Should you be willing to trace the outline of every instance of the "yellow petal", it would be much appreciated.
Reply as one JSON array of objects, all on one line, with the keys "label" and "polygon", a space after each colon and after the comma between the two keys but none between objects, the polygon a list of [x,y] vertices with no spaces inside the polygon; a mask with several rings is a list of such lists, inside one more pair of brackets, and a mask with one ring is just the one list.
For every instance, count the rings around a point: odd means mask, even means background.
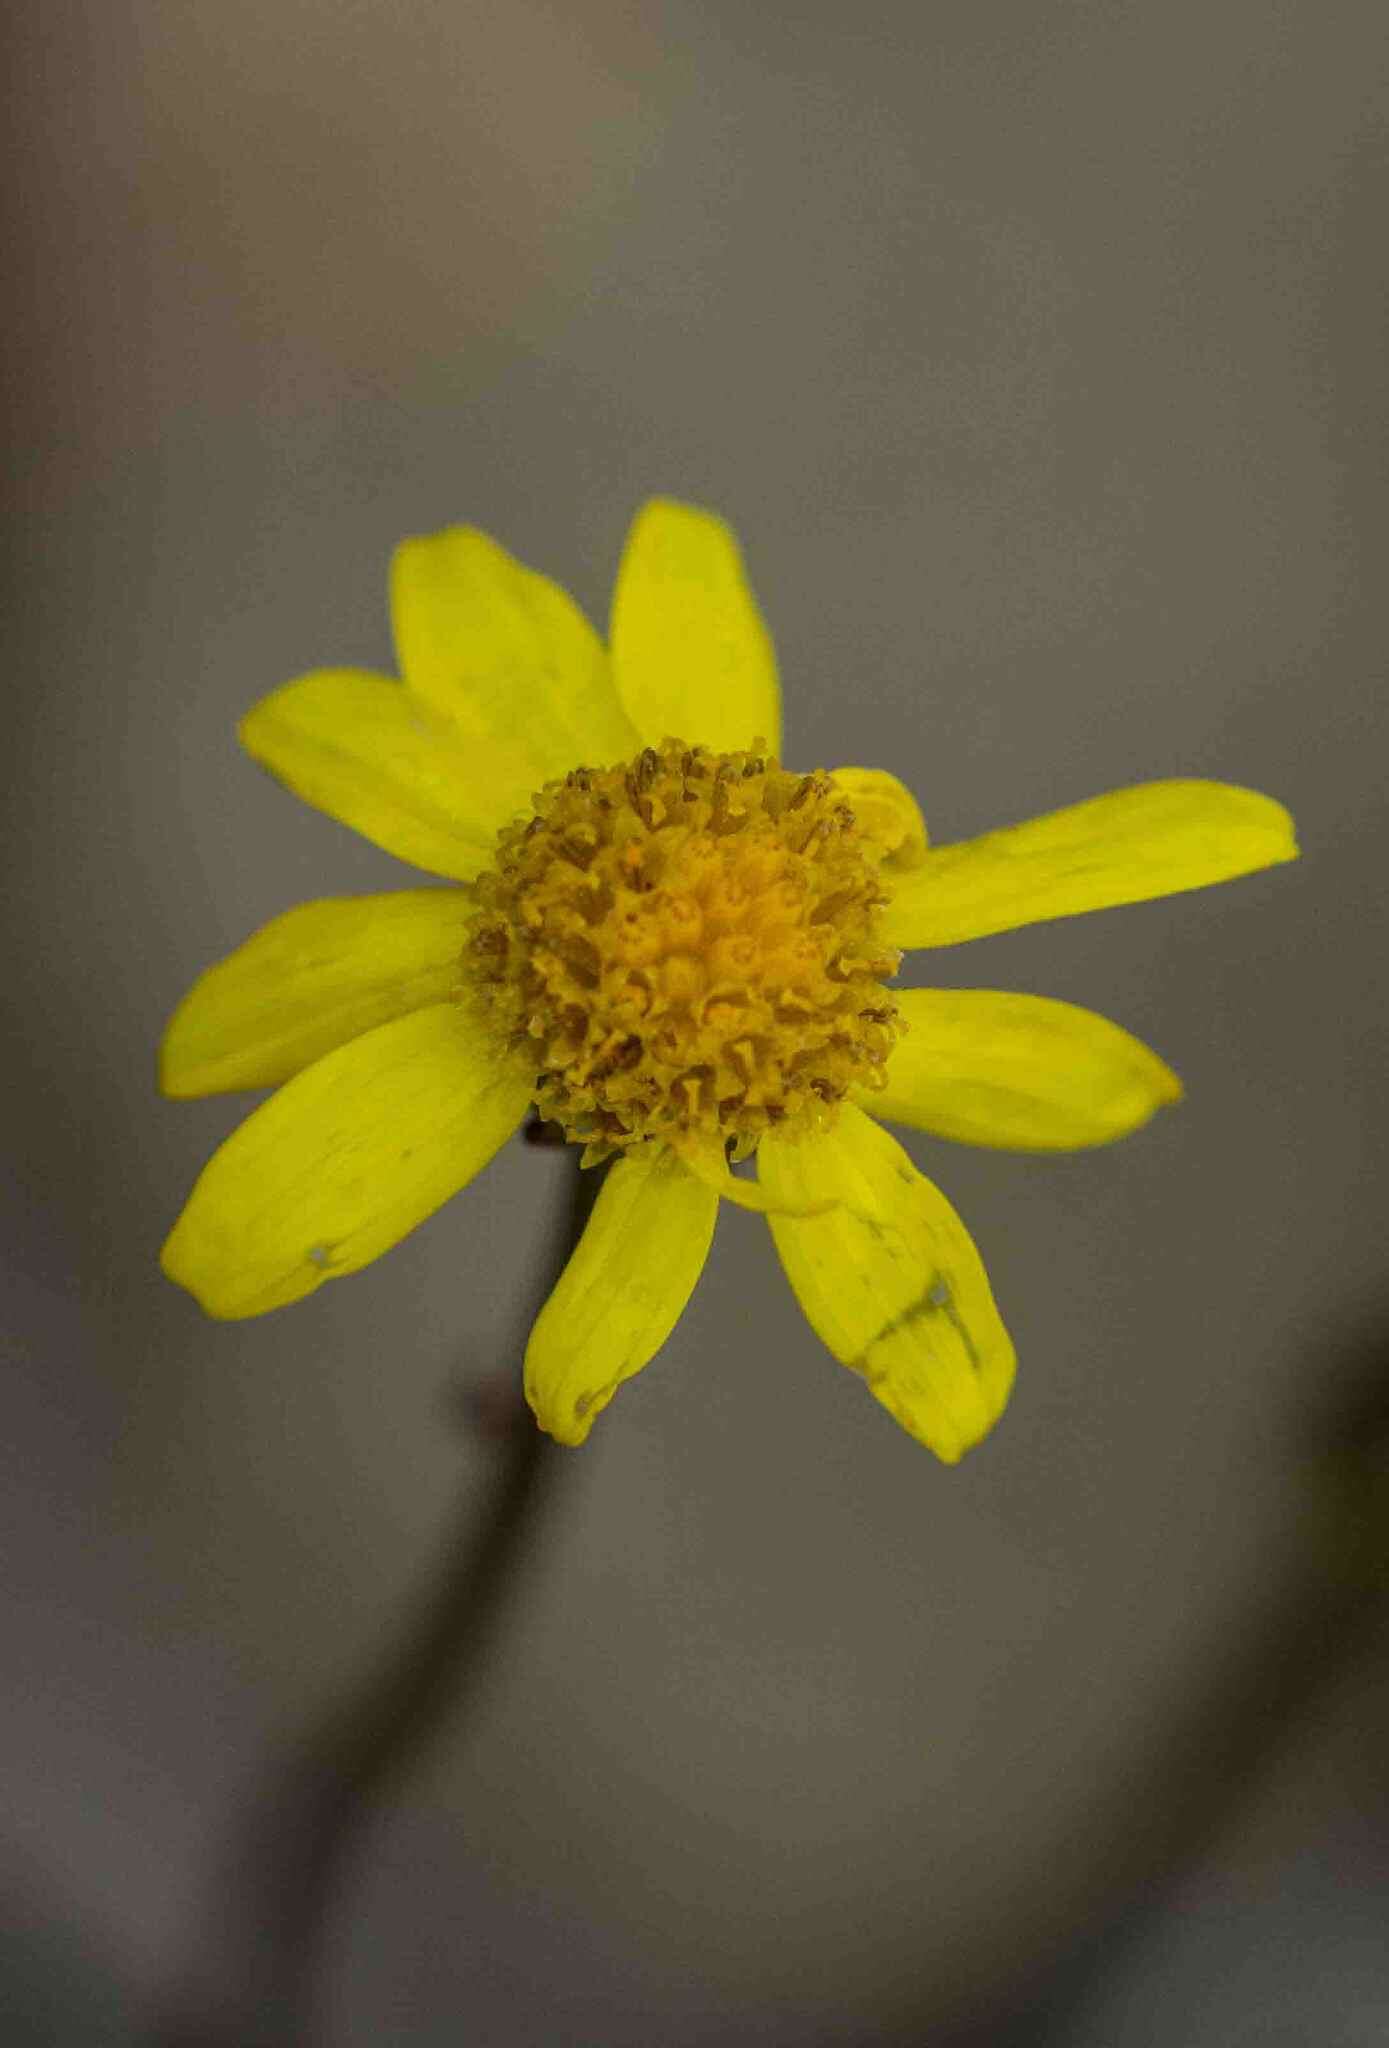
[{"label": "yellow petal", "polygon": [[447,999],[456,988],[469,904],[461,890],[441,888],[314,901],[278,916],[195,982],[170,1021],[161,1051],[161,1087],[168,1096],[184,1098],[281,1083],[327,1053],[387,1020]]},{"label": "yellow petal", "polygon": [[1086,1009],[1052,999],[984,990],[920,990],[895,993],[908,1032],[893,1049],[886,1071],[886,1088],[859,1098],[873,1114],[965,1143],[1023,1150],[1069,1150],[1106,1143],[1138,1129],[1162,1106],[1180,1099],[1181,1083],[1161,1059],[1119,1026]]},{"label": "yellow petal", "polygon": [[239,1127],[207,1164],[162,1253],[164,1271],[194,1294],[209,1314],[226,1319],[257,1315],[310,1294],[325,1280],[356,1271],[400,1240],[477,1174],[525,1116],[532,1078],[502,1063],[464,1010],[449,1002],[388,1022],[330,1053],[286,1084]]},{"label": "yellow petal", "polygon": [[897,881],[879,927],[886,943],[902,947],[943,946],[1058,917],[1200,888],[1298,856],[1292,820],[1281,804],[1259,793],[1212,781],[1174,780],[1137,785],[1065,808],[1025,823],[933,850],[919,868]]},{"label": "yellow petal", "polygon": [[674,1153],[654,1143],[625,1155],[610,1167],[582,1237],[533,1327],[525,1360],[525,1392],[542,1428],[564,1444],[579,1445],[620,1384],[647,1364],[669,1336],[695,1287],[711,1244],[718,1204],[718,1194],[688,1172]]},{"label": "yellow petal", "polygon": [[714,1134],[703,1138],[690,1134],[673,1138],[670,1143],[689,1171],[720,1197],[743,1209],[764,1215],[774,1213],[812,1215],[824,1214],[834,1203],[822,1200],[791,1205],[778,1204],[757,1184],[737,1178],[731,1172],[724,1144]]},{"label": "yellow petal", "polygon": [[963,1224],[940,1192],[918,1172],[897,1142],[861,1111],[846,1104],[830,1133],[797,1144],[781,1139],[764,1139],[757,1154],[761,1181],[777,1199],[797,1201],[832,1195],[842,1204],[820,1219],[790,1220],[773,1216],[769,1223],[786,1273],[810,1324],[837,1359],[863,1376],[873,1393],[911,1434],[951,1464],[988,1432],[1006,1404],[1015,1368],[1014,1348],[999,1317],[981,1260]]},{"label": "yellow petal", "polygon": [[402,674],[408,687],[465,732],[498,741],[532,762],[537,783],[557,777],[579,764],[608,766],[634,755],[641,742],[622,708],[602,643],[577,605],[559,585],[525,567],[488,535],[461,525],[433,535],[406,539],[394,552],[391,575],[392,617]]},{"label": "yellow petal", "polygon": [[262,699],[241,722],[240,737],[248,752],[302,798],[414,866],[455,879],[470,879],[490,860],[497,829],[527,808],[535,783],[524,760],[491,742],[462,734],[441,715],[390,678],[355,670],[320,670],[291,682]]},{"label": "yellow petal", "polygon": [[654,745],[671,736],[725,752],[747,749],[759,740],[778,758],[781,744],[780,694],[773,646],[744,573],[739,547],[730,527],[713,513],[660,498],[643,507],[629,531],[615,589],[610,636],[617,684],[626,710],[644,742]]},{"label": "yellow petal", "polygon": [[832,770],[832,779],[848,798],[860,829],[887,859],[889,872],[906,871],[919,866],[925,858],[928,844],[927,827],[914,797],[899,779],[886,770],[852,767]]}]

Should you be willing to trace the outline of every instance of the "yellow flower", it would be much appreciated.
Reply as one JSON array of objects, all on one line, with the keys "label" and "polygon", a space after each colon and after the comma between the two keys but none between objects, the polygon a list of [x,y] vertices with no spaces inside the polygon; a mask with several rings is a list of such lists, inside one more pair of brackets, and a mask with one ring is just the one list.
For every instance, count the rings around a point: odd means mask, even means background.
[{"label": "yellow flower", "polygon": [[[241,1318],[285,1305],[378,1257],[471,1180],[535,1105],[609,1169],[580,1244],[534,1325],[525,1360],[526,1393],[544,1429],[577,1444],[620,1384],[650,1361],[674,1327],[705,1264],[720,1196],[764,1210],[785,1271],[814,1330],[912,1434],[951,1463],[987,1433],[1008,1399],[1015,1357],[974,1245],[949,1203],[870,1114],[972,1144],[1066,1150],[1123,1137],[1181,1092],[1165,1063],[1115,1024],[1061,1001],[984,991],[890,990],[902,947],[945,946],[1015,926],[1215,883],[1296,856],[1290,818],[1277,802],[1241,788],[1194,780],[1142,784],[935,851],[909,792],[882,769],[800,774],[781,768],[780,696],[773,651],[728,527],[706,511],[655,500],[634,521],[619,570],[607,650],[568,595],[470,527],[406,541],[395,553],[390,594],[402,681],[357,670],[316,670],[265,697],[240,728],[247,750],[299,795],[389,851],[457,886],[312,902],[277,918],[193,985],[162,1046],[162,1087],[174,1097],[275,1086],[206,1167],[163,1250],[163,1267],[216,1317]],[[727,1161],[756,1153],[757,1184],[732,1176]]]}]

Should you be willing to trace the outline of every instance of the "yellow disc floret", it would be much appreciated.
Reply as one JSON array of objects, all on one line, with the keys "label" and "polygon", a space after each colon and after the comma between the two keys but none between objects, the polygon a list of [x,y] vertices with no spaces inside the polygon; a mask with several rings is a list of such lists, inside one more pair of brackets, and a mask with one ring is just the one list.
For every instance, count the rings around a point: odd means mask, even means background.
[{"label": "yellow disc floret", "polygon": [[465,986],[483,1001],[494,1027],[535,1066],[537,1108],[594,1160],[649,1138],[717,1143],[744,1158],[767,1131],[823,1130],[852,1085],[877,1086],[901,1025],[886,980],[901,957],[874,939],[874,915],[887,898],[878,877],[879,849],[860,831],[849,803],[827,773],[795,774],[756,753],[718,754],[671,739],[614,768],[578,768],[536,795],[533,816],[502,830],[494,865],[473,884],[477,906],[464,954]]}]

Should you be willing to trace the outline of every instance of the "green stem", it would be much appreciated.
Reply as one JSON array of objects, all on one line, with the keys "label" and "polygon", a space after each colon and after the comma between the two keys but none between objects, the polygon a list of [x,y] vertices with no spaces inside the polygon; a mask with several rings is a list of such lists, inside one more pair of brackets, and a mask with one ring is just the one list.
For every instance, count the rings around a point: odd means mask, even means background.
[{"label": "green stem", "polygon": [[[232,1845],[196,1953],[149,2035],[152,2048],[292,2048],[308,2039],[322,1940],[375,1804],[421,1757],[446,1725],[455,1730],[486,1676],[488,1658],[507,1615],[566,1454],[534,1426],[513,1370],[471,1395],[468,1407],[480,1432],[499,1446],[490,1500],[481,1511],[471,1486],[443,1547],[442,1560],[405,1625],[346,1701],[303,1735],[271,1774],[258,1803]],[[552,1264],[556,1274],[581,1234],[603,1176],[575,1168]]]}]

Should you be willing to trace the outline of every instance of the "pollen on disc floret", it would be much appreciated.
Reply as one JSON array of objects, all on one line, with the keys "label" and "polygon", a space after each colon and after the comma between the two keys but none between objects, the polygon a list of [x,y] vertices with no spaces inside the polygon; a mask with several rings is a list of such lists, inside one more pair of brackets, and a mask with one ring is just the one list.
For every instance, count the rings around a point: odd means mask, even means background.
[{"label": "pollen on disc floret", "polygon": [[875,915],[887,898],[879,882],[878,855],[830,775],[789,772],[759,752],[718,753],[669,739],[614,768],[579,768],[538,792],[532,815],[501,831],[494,863],[473,885],[476,906],[463,956],[465,990],[483,1002],[492,1025],[535,1066],[537,1107],[594,1161],[650,1138],[715,1140],[745,1158],[768,1131],[807,1133],[827,1127],[851,1085],[882,1086],[885,1064],[902,1026],[886,982],[901,958],[874,938]]}]

